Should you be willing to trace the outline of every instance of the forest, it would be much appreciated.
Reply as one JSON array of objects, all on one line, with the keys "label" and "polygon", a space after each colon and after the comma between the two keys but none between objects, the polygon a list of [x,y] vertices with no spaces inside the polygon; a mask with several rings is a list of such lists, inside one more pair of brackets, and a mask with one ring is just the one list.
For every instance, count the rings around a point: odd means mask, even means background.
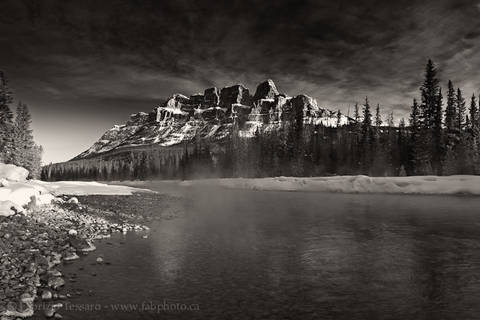
[{"label": "forest", "polygon": [[3,72],[0,70],[0,162],[8,164],[12,164],[26,168],[29,172],[29,178],[40,178],[41,166],[42,147],[35,144],[33,134],[31,127],[32,118],[27,105],[19,100],[15,114],[11,111],[11,105],[13,102],[13,94],[8,85],[8,82]]},{"label": "forest", "polygon": [[425,76],[420,88],[420,97],[413,99],[409,118],[396,121],[391,112],[384,120],[379,104],[372,108],[367,96],[362,105],[356,104],[352,120],[346,125],[330,127],[305,123],[301,109],[293,112],[288,120],[280,122],[275,130],[258,129],[252,138],[246,138],[239,134],[242,125],[237,121],[233,122],[229,135],[222,142],[196,138],[184,144],[168,148],[152,146],[148,149],[133,149],[112,155],[104,155],[91,159],[78,160],[44,167],[42,177],[47,180],[71,179],[118,180],[143,179],[182,179],[224,177],[312,176],[361,174],[377,176],[478,174],[480,170],[479,138],[480,120],[477,99],[472,94],[467,110],[467,103],[460,88],[455,88],[451,80],[447,82],[446,95],[444,99],[434,63],[429,59],[425,69]]}]

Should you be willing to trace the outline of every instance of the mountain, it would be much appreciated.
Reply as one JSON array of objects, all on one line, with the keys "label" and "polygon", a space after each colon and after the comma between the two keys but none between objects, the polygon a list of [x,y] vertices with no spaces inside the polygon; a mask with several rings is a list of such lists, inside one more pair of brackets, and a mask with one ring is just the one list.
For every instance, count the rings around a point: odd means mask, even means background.
[{"label": "mountain", "polygon": [[[306,95],[302,94],[293,97],[279,92],[273,81],[269,79],[259,84],[252,96],[249,89],[240,84],[218,89],[214,87],[188,97],[182,94],[175,94],[168,98],[165,102],[148,113],[142,112],[132,114],[125,124],[115,126],[107,131],[88,149],[66,163],[50,165],[44,168],[44,178],[49,180],[67,178],[65,172],[74,170],[76,178],[91,176],[91,171],[97,169],[95,162],[101,161],[103,167],[105,161],[114,162],[119,159],[124,162],[118,165],[123,166],[133,159],[125,156],[126,153],[149,150],[166,154],[179,153],[180,158],[192,148],[192,144],[202,141],[211,145],[222,145],[235,129],[240,138],[253,138],[260,132],[270,132],[278,130],[285,124],[299,120],[304,124],[331,127],[348,124],[351,119],[336,112],[319,107],[316,100]],[[164,154],[157,157],[162,159]]]}]

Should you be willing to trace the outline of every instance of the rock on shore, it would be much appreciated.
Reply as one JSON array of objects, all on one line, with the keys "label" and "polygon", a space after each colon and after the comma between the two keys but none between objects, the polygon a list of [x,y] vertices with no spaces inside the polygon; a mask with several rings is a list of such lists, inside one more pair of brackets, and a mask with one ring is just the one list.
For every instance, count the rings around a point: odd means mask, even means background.
[{"label": "rock on shore", "polygon": [[[55,268],[64,261],[70,261],[89,251],[96,250],[92,242],[96,238],[108,236],[110,233],[125,230],[142,230],[147,228],[135,224],[112,222],[98,215],[99,211],[87,213],[80,210],[74,210],[73,206],[79,206],[79,204],[68,204],[68,206],[60,204],[54,204],[30,211],[25,214],[17,214],[7,217],[0,217],[0,272],[1,276],[0,303],[0,316],[17,317],[27,317],[33,315],[33,300],[37,295],[37,289],[47,302],[53,298],[51,294],[63,286],[65,282],[61,273]],[[26,298],[31,296],[31,301]]]},{"label": "rock on shore", "polygon": [[[56,299],[63,296],[56,293],[65,283],[61,273],[55,268],[63,262],[78,259],[80,255],[96,249],[92,242],[96,239],[109,236],[113,232],[149,229],[132,222],[124,217],[120,220],[100,209],[90,210],[75,198],[67,197],[56,197],[49,191],[56,192],[57,196],[65,186],[61,185],[25,180],[29,173],[25,169],[0,163],[0,314],[1,320],[31,317],[34,312],[34,299],[42,300],[45,317],[60,317],[56,312],[61,306]],[[75,190],[76,183],[67,185],[73,193],[88,194],[88,187],[93,185],[96,192],[130,194],[133,188],[123,187],[111,187],[96,183],[83,183]]]}]

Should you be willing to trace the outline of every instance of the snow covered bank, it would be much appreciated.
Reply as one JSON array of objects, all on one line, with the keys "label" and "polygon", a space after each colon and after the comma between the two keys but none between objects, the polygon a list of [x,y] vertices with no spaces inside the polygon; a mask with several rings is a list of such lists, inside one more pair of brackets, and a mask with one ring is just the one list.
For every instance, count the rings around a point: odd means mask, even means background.
[{"label": "snow covered bank", "polygon": [[153,192],[150,190],[118,185],[112,185],[95,182],[71,181],[48,182],[40,181],[32,181],[32,184],[40,186],[46,189],[54,195],[70,195],[74,196],[89,195],[130,195],[136,192]]},{"label": "snow covered bank", "polygon": [[12,215],[16,212],[23,212],[25,206],[39,206],[49,204],[54,200],[56,195],[130,195],[135,192],[148,192],[149,190],[123,186],[110,185],[93,182],[46,182],[34,180],[25,180],[29,173],[26,169],[11,165],[0,163],[0,216],[8,216]]},{"label": "snow covered bank", "polygon": [[283,177],[248,179],[241,178],[235,179],[212,179],[192,181],[186,181],[179,183],[184,186],[199,186],[203,185],[230,188],[257,190],[282,191],[336,192],[351,193],[378,193],[401,194],[461,194],[480,195],[480,176],[459,175],[453,176],[421,176],[399,177],[371,177],[359,175],[355,176],[315,177],[309,178],[287,177]]},{"label": "snow covered bank", "polygon": [[29,173],[28,170],[25,169],[21,167],[16,166],[12,164],[8,164],[0,163],[0,179],[6,179],[6,180],[18,182],[19,181],[25,181]]}]

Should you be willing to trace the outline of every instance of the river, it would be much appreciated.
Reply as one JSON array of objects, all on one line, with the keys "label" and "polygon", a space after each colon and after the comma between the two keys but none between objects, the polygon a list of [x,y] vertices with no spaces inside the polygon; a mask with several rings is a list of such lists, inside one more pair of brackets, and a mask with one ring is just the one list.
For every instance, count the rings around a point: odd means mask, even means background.
[{"label": "river", "polygon": [[[153,222],[148,238],[142,233],[119,234],[96,243],[97,251],[62,269],[68,280],[64,291],[74,294],[60,313],[68,319],[367,319],[480,319],[480,198],[459,196],[372,195],[287,192],[265,192],[209,188],[196,190],[186,188],[180,191],[188,202],[184,214],[176,218]],[[159,191],[167,190],[159,183],[152,186]],[[106,264],[94,263],[102,255]]]}]

